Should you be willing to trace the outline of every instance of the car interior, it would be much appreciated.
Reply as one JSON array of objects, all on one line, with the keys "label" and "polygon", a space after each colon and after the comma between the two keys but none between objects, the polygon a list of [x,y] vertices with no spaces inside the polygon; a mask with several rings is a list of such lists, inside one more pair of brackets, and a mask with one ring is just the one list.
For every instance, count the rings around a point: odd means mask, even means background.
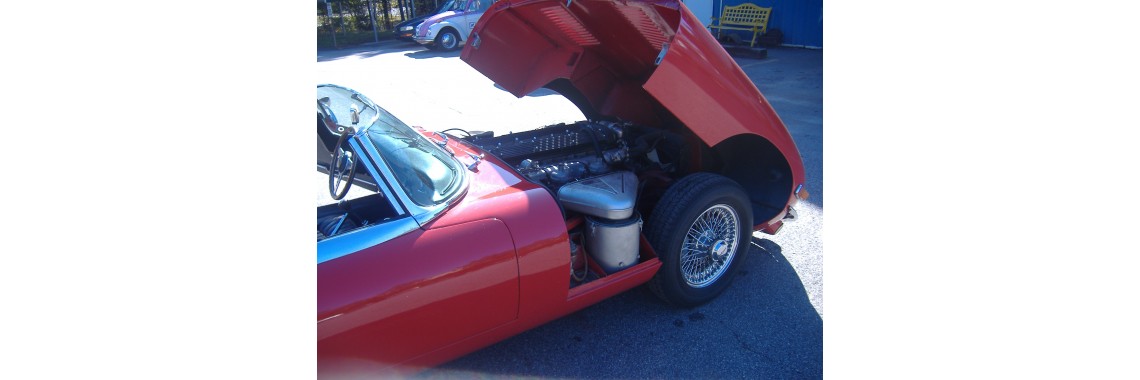
[{"label": "car interior", "polygon": [[378,191],[378,187],[367,171],[361,170],[356,172],[352,187],[343,199],[335,200],[328,195],[328,166],[332,156],[331,152],[340,136],[328,129],[318,113],[318,142],[317,146],[318,190],[317,224],[318,228],[318,241],[363,227],[377,224],[400,215],[390,200],[386,198],[383,192]]}]

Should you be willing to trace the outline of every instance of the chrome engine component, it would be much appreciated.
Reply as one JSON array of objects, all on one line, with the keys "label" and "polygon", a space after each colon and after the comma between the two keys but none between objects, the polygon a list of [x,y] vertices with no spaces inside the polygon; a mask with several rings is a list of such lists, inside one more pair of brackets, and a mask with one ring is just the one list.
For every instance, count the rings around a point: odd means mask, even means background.
[{"label": "chrome engine component", "polygon": [[638,177],[631,171],[618,171],[603,175],[584,179],[562,186],[557,193],[559,200],[566,209],[579,212],[591,216],[613,220],[630,218],[633,214],[635,209],[638,185]]},{"label": "chrome engine component", "polygon": [[587,251],[590,255],[607,274],[615,273],[638,263],[640,236],[642,225],[642,220],[639,214],[635,212],[630,218],[619,220],[610,220],[588,216],[585,236]]},{"label": "chrome engine component", "polygon": [[[584,268],[586,259],[593,260],[607,273],[614,273],[637,264],[639,260],[642,219],[636,210],[639,187],[638,173],[647,170],[668,171],[672,165],[663,163],[657,156],[663,147],[670,146],[669,152],[679,152],[680,137],[664,131],[608,121],[583,121],[578,123],[553,125],[534,130],[494,137],[481,135],[464,138],[470,143],[492,154],[513,167],[530,181],[544,185],[554,194],[565,210],[585,215],[582,247],[571,244],[571,278],[579,279],[577,268]],[[585,247],[586,256],[577,251]]]}]

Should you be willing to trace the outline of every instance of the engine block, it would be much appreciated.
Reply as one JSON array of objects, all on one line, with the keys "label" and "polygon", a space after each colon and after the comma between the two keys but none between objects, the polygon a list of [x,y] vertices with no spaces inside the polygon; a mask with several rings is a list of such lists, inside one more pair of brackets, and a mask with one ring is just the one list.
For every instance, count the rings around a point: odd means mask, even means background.
[{"label": "engine block", "polygon": [[629,159],[629,145],[622,139],[624,132],[622,125],[608,122],[581,121],[573,124],[557,124],[529,131],[494,137],[470,138],[469,142],[505,161],[530,180],[543,183],[555,190],[563,184],[586,177],[609,173]]}]

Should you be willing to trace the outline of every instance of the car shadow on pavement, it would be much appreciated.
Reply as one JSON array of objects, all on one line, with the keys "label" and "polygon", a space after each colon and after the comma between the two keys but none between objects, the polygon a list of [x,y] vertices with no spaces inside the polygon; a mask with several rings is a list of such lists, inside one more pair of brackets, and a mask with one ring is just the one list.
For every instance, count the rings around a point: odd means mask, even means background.
[{"label": "car shadow on pavement", "polygon": [[317,53],[317,62],[324,62],[333,61],[350,57],[361,58],[369,58],[388,53],[411,52],[425,50],[423,46],[413,42],[388,40],[377,44],[368,44],[338,49],[319,49]]},{"label": "car shadow on pavement", "polygon": [[667,305],[644,290],[630,291],[418,375],[423,378],[517,377],[527,376],[571,378],[822,378],[822,319],[810,303],[802,282],[774,241],[752,238],[749,255],[729,288],[715,300],[691,310]]},{"label": "car shadow on pavement", "polygon": [[[539,97],[553,95],[560,95],[559,93],[553,90],[546,88],[539,88],[524,96],[529,97]],[[494,87],[505,92],[510,92],[495,82]]]},{"label": "car shadow on pavement", "polygon": [[461,52],[460,49],[449,51],[435,50],[431,50],[424,48],[424,50],[414,51],[403,54],[408,57],[417,59],[434,58],[438,58],[459,57]]}]

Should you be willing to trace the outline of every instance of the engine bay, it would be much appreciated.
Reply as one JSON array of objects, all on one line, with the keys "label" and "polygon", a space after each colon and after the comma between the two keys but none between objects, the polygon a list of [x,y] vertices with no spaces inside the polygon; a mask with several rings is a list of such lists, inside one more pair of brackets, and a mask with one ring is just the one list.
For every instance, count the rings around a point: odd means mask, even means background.
[{"label": "engine bay", "polygon": [[[646,171],[657,170],[670,173],[675,170],[678,155],[665,153],[680,151],[680,137],[660,131],[625,123],[606,121],[581,121],[571,124],[556,124],[528,131],[492,137],[476,135],[464,139],[503,160],[532,182],[539,183],[556,193],[563,186],[569,183],[618,171],[631,171],[639,175]],[[662,140],[667,140],[666,145],[672,149],[658,149]]]},{"label": "engine bay", "polygon": [[528,131],[500,136],[472,135],[465,140],[502,160],[530,181],[544,186],[555,198],[564,212],[572,242],[571,269],[572,286],[630,268],[654,256],[642,249],[642,215],[652,209],[656,197],[644,195],[666,187],[671,180],[669,174],[677,171],[683,139],[679,136],[660,130],[609,121],[581,121],[570,124],[556,124]]}]

